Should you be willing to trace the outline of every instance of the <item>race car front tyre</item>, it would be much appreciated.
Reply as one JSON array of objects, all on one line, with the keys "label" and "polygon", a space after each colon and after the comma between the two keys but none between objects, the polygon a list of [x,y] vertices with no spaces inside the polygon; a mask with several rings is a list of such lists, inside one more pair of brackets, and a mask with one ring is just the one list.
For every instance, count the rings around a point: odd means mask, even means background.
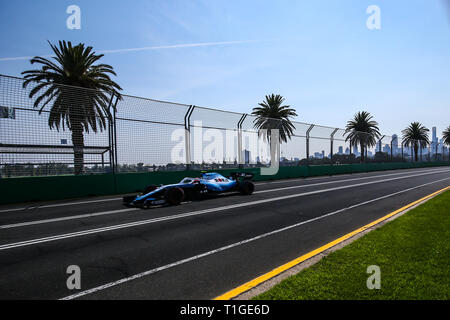
[{"label": "race car front tyre", "polygon": [[127,196],[123,197],[123,204],[125,205],[129,205],[136,197],[135,195],[133,196]]},{"label": "race car front tyre", "polygon": [[179,205],[184,199],[184,193],[183,189],[176,187],[175,187],[168,190],[165,195],[165,199],[169,204],[174,205]]},{"label": "race car front tyre", "polygon": [[242,181],[239,185],[239,192],[243,195],[251,195],[254,191],[254,187],[255,189],[253,182],[249,181]]},{"label": "race car front tyre", "polygon": [[144,194],[144,195],[149,193],[157,189],[159,187],[155,185],[150,185],[148,186],[143,190],[142,194]]}]

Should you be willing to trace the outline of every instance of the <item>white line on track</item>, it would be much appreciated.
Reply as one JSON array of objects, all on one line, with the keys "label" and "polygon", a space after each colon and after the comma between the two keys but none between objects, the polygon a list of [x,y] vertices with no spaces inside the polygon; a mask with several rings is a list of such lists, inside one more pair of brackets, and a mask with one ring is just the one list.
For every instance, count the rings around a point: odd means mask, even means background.
[{"label": "white line on track", "polygon": [[[400,173],[393,173],[395,174],[380,175],[372,177],[364,177],[348,179],[336,181],[329,181],[316,183],[312,184],[300,185],[285,187],[277,188],[273,189],[256,191],[254,192],[255,194],[271,192],[301,188],[303,188],[311,186],[317,186],[331,184],[342,182],[346,182],[364,180],[371,178],[380,177],[384,177],[398,175],[402,174]],[[432,172],[433,173],[437,172],[438,173],[443,172],[442,169],[440,170],[432,170],[420,171],[420,173],[428,173]],[[406,172],[408,173],[402,173],[404,174],[408,174],[412,172]],[[445,169],[444,172],[448,171],[448,169]]]},{"label": "white line on track", "polygon": [[[41,220],[37,221],[20,223],[10,225],[0,226],[0,229],[39,224],[43,223],[63,221],[75,219],[79,219],[117,213],[121,213],[135,210],[133,209],[126,209],[122,210],[115,210],[103,212],[87,214],[58,218]],[[267,190],[256,191],[255,193],[262,193],[281,190],[299,188],[304,188],[314,186],[362,180],[380,178],[389,176],[393,176],[405,174],[408,174],[415,171],[408,171],[406,172],[402,172],[380,175],[361,177],[349,179],[336,180],[317,183],[307,184]],[[50,208],[55,207],[94,203],[120,200],[123,198],[119,197],[120,198],[111,198],[95,200],[62,203],[21,208],[0,210],[0,213],[26,210]],[[307,180],[303,179],[293,179],[260,183],[256,183],[256,185],[276,184],[300,181],[307,181],[312,179]],[[435,169],[419,170],[414,173],[435,172],[441,170],[443,170],[434,168]],[[323,177],[313,177],[316,178],[325,178]]]},{"label": "white line on track", "polygon": [[[30,221],[11,224],[5,225],[0,225],[0,229],[8,229],[42,224],[51,223],[74,220],[80,219],[91,218],[99,216],[122,213],[130,212],[140,210],[135,208],[127,208],[129,209],[113,210],[109,211],[86,214],[82,214],[78,215],[55,218]],[[304,188],[323,185],[340,183],[378,178],[387,177],[403,174],[408,174],[406,173],[396,173],[392,174],[380,175],[373,177],[364,177],[349,179],[323,182],[311,184],[301,185],[279,188],[257,191],[253,193],[257,194],[261,193],[274,192],[284,190],[300,188]],[[420,173],[438,173],[442,172],[442,168],[440,171],[436,170],[432,170],[420,171]],[[444,170],[445,173],[448,170]]]},{"label": "white line on track", "polygon": [[86,218],[90,218],[100,216],[113,214],[129,212],[141,210],[136,208],[126,208],[128,209],[123,209],[108,211],[100,212],[89,214],[84,214],[64,217],[48,219],[39,220],[24,222],[5,225],[0,225],[0,229],[8,229],[22,227],[49,223],[66,221]]},{"label": "white line on track", "polygon": [[[418,173],[425,172],[432,172],[443,169],[437,168],[430,169],[413,171],[400,172],[380,175],[378,175],[348,179],[336,180],[316,183],[306,184],[300,186],[286,187],[286,189],[300,188],[304,188],[314,186],[344,182],[387,177],[405,174],[408,174],[412,172]],[[52,208],[84,204],[122,200],[122,196],[118,198],[112,198],[93,200],[60,203],[44,205],[33,206],[20,208],[8,209],[0,210],[0,213],[4,213],[9,212],[30,210]],[[261,185],[267,185],[300,181],[304,181],[306,182],[317,179],[323,179],[328,177],[313,177],[307,179],[303,178],[297,179],[288,179],[280,181],[274,181],[254,183],[258,186]],[[257,191],[254,193],[262,193],[272,191],[282,190],[285,188],[274,189]],[[93,213],[84,215],[84,217],[91,217],[102,214]],[[81,214],[78,218],[84,218]],[[64,220],[71,220],[69,219],[61,219]]]},{"label": "white line on track", "polygon": [[[44,205],[39,205],[24,207],[17,208],[5,209],[0,210],[0,213],[23,211],[58,207],[85,204],[114,201],[122,200],[122,197],[114,197],[112,198],[101,199],[93,200],[77,201]],[[416,170],[410,170],[403,172],[380,175],[369,176],[351,179],[338,180],[325,183],[336,183],[340,182],[360,180],[365,179],[406,174],[413,172],[428,172],[438,170],[441,168],[432,168],[434,169]],[[305,182],[313,180],[318,179],[328,178],[328,176],[322,176],[320,177],[314,177],[294,179],[284,179],[279,181],[275,181],[259,182],[254,185],[267,185],[274,184],[287,183],[299,181],[305,181]],[[344,175],[336,175],[331,177],[347,176],[353,174],[346,174]],[[304,186],[312,186],[318,184],[310,184]],[[366,174],[365,172],[360,174]]]},{"label": "white line on track", "polygon": [[[312,191],[296,194],[276,197],[272,198],[253,201],[237,204],[213,208],[162,217],[138,221],[116,225],[63,234],[23,241],[1,245],[0,246],[0,251],[49,242],[88,235],[134,227],[166,221],[201,215],[209,213],[222,211],[266,203],[305,196],[317,194],[332,191],[379,183],[408,178],[432,174],[437,172],[425,173],[407,176],[361,183],[337,187]],[[445,170],[444,172],[450,172],[450,170]]]},{"label": "white line on track", "polygon": [[93,200],[82,201],[72,202],[62,203],[46,205],[31,206],[27,207],[8,209],[0,210],[0,213],[29,210],[38,209],[57,207],[83,204],[87,204],[101,202],[106,202],[111,201],[120,200],[123,198],[121,197],[115,197],[117,198],[112,198]]},{"label": "white line on track", "polygon": [[257,236],[222,247],[172,263],[156,268],[125,278],[99,286],[87,290],[65,297],[59,300],[71,300],[112,287],[137,279],[189,262],[229,249],[245,244],[291,229],[298,227],[302,225],[326,218],[351,209],[390,197],[439,182],[450,179],[450,177],[434,181],[417,186],[409,188],[393,193],[363,202],[341,209],[304,221],[285,227],[268,232]]},{"label": "white line on track", "polygon": [[[319,179],[334,178],[345,177],[350,176],[361,175],[365,175],[375,173],[380,173],[384,171],[373,171],[371,172],[364,172],[356,173],[340,174],[328,176],[318,176],[303,178],[290,178],[279,180],[275,180],[263,182],[258,182],[254,185],[267,185],[284,183],[291,182],[302,181],[306,182]],[[439,170],[443,169],[439,167],[434,167],[430,169],[430,168],[420,170],[414,169],[401,169],[401,172],[382,174],[366,176],[361,177],[357,178],[338,180],[335,181],[347,181],[365,179],[380,177],[391,176],[405,174],[427,172]]]}]

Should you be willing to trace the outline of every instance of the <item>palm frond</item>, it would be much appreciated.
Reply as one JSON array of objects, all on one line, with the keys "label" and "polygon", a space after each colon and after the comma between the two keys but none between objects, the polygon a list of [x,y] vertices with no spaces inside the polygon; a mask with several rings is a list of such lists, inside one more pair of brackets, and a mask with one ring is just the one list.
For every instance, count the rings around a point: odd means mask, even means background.
[{"label": "palm frond", "polygon": [[442,133],[443,137],[443,141],[445,144],[450,146],[450,126],[448,126]]},{"label": "palm frond", "polygon": [[365,147],[371,147],[376,145],[376,141],[381,137],[377,122],[372,120],[373,116],[369,112],[365,111],[361,111],[356,114],[352,120],[348,121],[345,130],[344,135],[346,135],[346,141],[352,141],[352,144],[359,144]]},{"label": "palm frond", "polygon": [[[89,132],[90,128],[94,132],[101,131],[106,128],[106,119],[110,117],[108,107],[109,95],[114,94],[121,98],[119,91],[123,89],[111,79],[110,75],[116,76],[112,66],[105,64],[94,64],[104,56],[100,54],[95,54],[92,47],[81,44],[73,46],[71,42],[60,41],[58,46],[49,42],[54,54],[53,61],[42,57],[35,57],[30,60],[31,64],[38,64],[42,65],[41,69],[29,70],[23,72],[25,80],[22,87],[26,88],[32,84],[35,86],[30,90],[29,97],[34,99],[34,107],[39,108],[41,113],[48,105],[50,108],[49,127],[58,129],[71,129],[71,121],[79,121],[83,126],[85,132]],[[93,91],[71,89],[63,90],[60,85],[67,85],[89,89]],[[80,115],[75,117],[75,113]]]},{"label": "palm frond", "polygon": [[290,118],[297,116],[297,112],[288,105],[282,105],[285,99],[280,95],[270,94],[272,95],[266,95],[264,101],[258,104],[258,107],[253,108],[252,115],[255,115],[254,124],[254,128],[258,130],[259,135],[263,134],[266,139],[270,141],[272,129],[279,129],[279,138],[280,142],[285,142],[292,137],[295,127]]},{"label": "palm frond", "polygon": [[422,125],[421,123],[417,122],[412,122],[408,127],[403,130],[402,131],[402,143],[407,146],[413,146],[420,145],[421,147],[425,147],[429,145],[429,134],[428,136],[429,129]]}]

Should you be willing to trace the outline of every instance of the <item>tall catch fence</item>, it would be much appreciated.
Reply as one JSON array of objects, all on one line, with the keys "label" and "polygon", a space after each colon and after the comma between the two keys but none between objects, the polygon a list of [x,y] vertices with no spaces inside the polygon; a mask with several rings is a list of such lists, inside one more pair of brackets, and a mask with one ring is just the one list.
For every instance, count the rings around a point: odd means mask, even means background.
[{"label": "tall catch fence", "polygon": [[401,137],[384,135],[372,138],[361,132],[348,133],[343,129],[293,121],[294,128],[291,137],[274,149],[269,143],[268,136],[277,129],[281,137],[286,124],[278,119],[259,119],[252,115],[124,95],[119,96],[105,92],[50,83],[30,83],[24,87],[24,79],[0,75],[0,174],[2,178],[12,177],[110,173],[169,171],[192,169],[212,170],[217,169],[270,166],[273,158],[282,166],[332,164],[336,165],[363,162],[384,162],[439,161],[450,161],[449,150],[441,141],[414,141],[404,144]]}]

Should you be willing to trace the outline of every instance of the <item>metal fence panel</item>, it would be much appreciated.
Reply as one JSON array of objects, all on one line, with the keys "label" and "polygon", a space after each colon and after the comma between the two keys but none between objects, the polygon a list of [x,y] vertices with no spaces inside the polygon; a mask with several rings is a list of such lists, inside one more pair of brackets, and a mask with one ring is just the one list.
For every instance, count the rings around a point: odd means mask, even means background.
[{"label": "metal fence panel", "polygon": [[125,95],[117,104],[115,117],[117,161],[117,172],[145,172],[163,170],[184,170],[186,162],[185,131],[184,118],[190,106],[185,105],[135,97]]},{"label": "metal fence panel", "polygon": [[[24,80],[19,78],[4,76],[0,76],[0,106],[2,113],[0,120],[0,173],[2,177],[72,174],[74,170],[74,154],[73,131],[69,130],[69,116],[61,121],[56,120],[52,123],[49,119],[54,117],[57,107],[61,112],[70,106],[78,106],[69,113],[72,120],[79,116],[77,110],[89,111],[86,105],[98,98],[101,93],[107,101],[111,98],[110,94],[91,90],[52,84],[45,85],[39,90],[38,84],[31,84],[24,88]],[[90,120],[97,129],[95,133],[91,126],[83,134],[83,147],[78,150],[83,154],[85,168],[84,173],[100,173],[110,171],[110,148],[108,131],[109,123],[106,112],[90,114]],[[39,105],[35,105],[37,97],[52,87],[55,94],[43,99]],[[36,90],[36,95],[32,99],[30,95]],[[41,108],[45,101],[49,101],[47,105]]]},{"label": "metal fence panel", "polygon": [[[279,158],[281,166],[359,163],[364,155],[364,162],[415,161],[414,143],[405,146],[400,137],[383,135],[372,144],[361,150],[361,145],[350,139],[350,135],[343,129],[293,121],[294,128],[291,137],[282,142],[278,150],[271,149],[265,134],[257,126],[258,121],[266,129],[281,129],[284,123],[277,119],[260,119],[251,115],[125,95],[119,97],[110,93],[49,83],[32,83],[24,88],[24,79],[0,75],[0,177],[57,175],[79,173],[88,174],[112,172],[144,172],[169,170],[202,169],[212,170],[221,168],[258,167],[268,166]],[[449,149],[440,142],[418,148],[418,161],[437,161],[450,160]],[[67,128],[70,121],[83,125],[82,134],[74,135],[75,129]],[[71,120],[48,122],[65,111]],[[55,94],[40,101],[36,98],[50,88]],[[367,134],[355,133],[359,140],[367,139]],[[48,105],[39,109],[46,100]],[[59,122],[59,129],[54,125]]]}]

